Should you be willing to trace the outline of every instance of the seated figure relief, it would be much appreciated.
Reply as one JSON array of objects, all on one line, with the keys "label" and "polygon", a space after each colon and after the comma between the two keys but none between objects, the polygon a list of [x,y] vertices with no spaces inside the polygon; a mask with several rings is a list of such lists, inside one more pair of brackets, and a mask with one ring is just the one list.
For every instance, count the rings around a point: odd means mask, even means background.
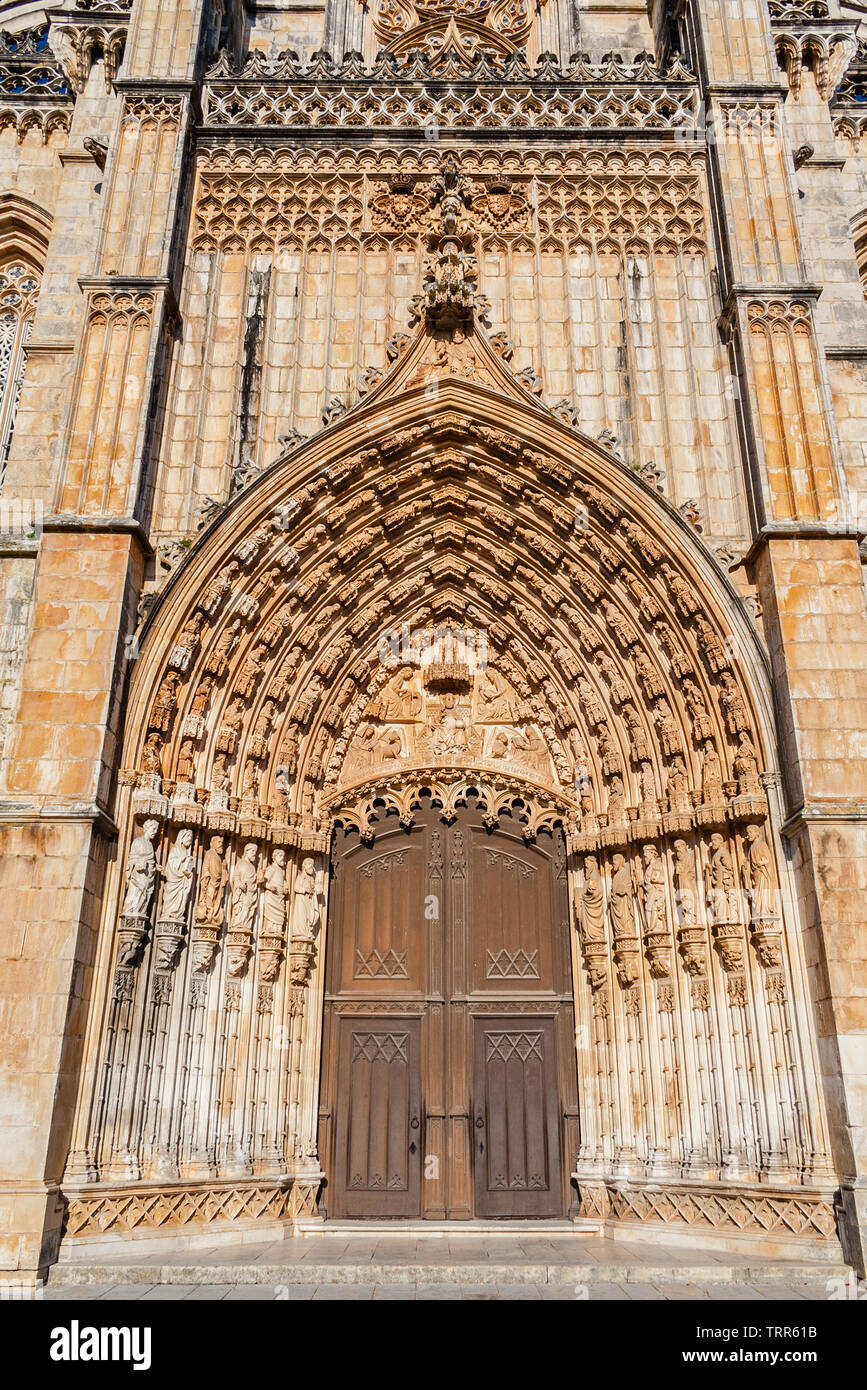
[{"label": "seated figure relief", "polygon": [[443,684],[441,677],[426,677],[426,668],[401,667],[366,707],[344,764],[343,782],[351,784],[403,767],[454,763],[457,767],[479,764],[513,769],[522,775],[548,784],[556,781],[549,749],[526,704],[506,677],[490,667]]}]

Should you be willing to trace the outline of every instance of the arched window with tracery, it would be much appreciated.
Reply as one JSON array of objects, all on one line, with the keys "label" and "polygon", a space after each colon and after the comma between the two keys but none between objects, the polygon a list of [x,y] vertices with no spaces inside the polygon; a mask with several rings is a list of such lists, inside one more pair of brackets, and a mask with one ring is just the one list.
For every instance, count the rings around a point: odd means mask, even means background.
[{"label": "arched window with tracery", "polygon": [[32,329],[35,308],[40,286],[40,273],[30,260],[12,251],[0,259],[0,487],[5,473],[27,359],[27,348]]}]

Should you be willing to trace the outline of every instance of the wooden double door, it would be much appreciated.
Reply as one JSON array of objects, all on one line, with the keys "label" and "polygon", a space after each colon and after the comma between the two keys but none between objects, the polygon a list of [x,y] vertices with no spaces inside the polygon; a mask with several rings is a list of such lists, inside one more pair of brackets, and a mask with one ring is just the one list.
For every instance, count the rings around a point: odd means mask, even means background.
[{"label": "wooden double door", "polygon": [[340,832],[333,850],[328,935],[320,1148],[327,1179],[323,1205],[328,1216],[450,1219],[560,1217],[571,1208],[570,1170],[578,1147],[578,1119],[565,856],[561,835],[525,845],[518,822],[503,816],[494,832],[485,827],[482,813],[472,803],[448,826],[433,807],[419,812],[409,833],[386,819],[372,846],[362,845],[357,834]]}]

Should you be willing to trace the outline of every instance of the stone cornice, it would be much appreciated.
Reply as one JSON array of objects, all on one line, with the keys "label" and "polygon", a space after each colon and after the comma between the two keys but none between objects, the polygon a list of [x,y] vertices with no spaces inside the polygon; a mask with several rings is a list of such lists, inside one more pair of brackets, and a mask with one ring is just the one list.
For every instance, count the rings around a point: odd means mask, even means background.
[{"label": "stone cornice", "polygon": [[791,813],[780,827],[780,833],[786,837],[792,837],[806,826],[817,824],[856,823],[867,822],[867,803],[841,803],[806,803]]},{"label": "stone cornice", "polygon": [[102,808],[97,806],[76,804],[68,808],[61,806],[47,806],[39,808],[27,804],[10,801],[0,801],[0,825],[17,825],[21,826],[47,823],[66,824],[72,823],[91,824],[107,837],[116,838],[118,834],[118,828],[113,818]]},{"label": "stone cornice", "polygon": [[864,536],[864,532],[846,525],[835,526],[819,521],[794,520],[765,523],[742,558],[743,565],[752,563],[763,546],[776,539],[821,539],[850,540],[857,545]]},{"label": "stone cornice", "polygon": [[147,533],[136,518],[120,516],[86,516],[60,513],[46,516],[42,522],[42,530],[49,532],[72,532],[128,534],[136,539],[147,556],[154,555],[154,548]]}]

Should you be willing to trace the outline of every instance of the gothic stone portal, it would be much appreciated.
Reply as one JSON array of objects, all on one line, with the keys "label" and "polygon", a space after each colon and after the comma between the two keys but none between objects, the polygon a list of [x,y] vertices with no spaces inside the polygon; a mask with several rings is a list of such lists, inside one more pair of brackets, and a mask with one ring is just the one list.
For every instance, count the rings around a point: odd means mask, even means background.
[{"label": "gothic stone portal", "polygon": [[487,829],[473,797],[448,826],[435,806],[419,811],[409,832],[394,817],[383,820],[372,845],[363,845],[355,831],[338,831],[333,857],[320,1146],[328,1179],[322,1203],[329,1215],[343,1217],[512,1218],[561,1216],[570,1207],[569,1169],[577,1151],[577,1077],[575,1072],[565,849],[561,831],[524,844],[518,820],[502,814],[498,829]]}]

